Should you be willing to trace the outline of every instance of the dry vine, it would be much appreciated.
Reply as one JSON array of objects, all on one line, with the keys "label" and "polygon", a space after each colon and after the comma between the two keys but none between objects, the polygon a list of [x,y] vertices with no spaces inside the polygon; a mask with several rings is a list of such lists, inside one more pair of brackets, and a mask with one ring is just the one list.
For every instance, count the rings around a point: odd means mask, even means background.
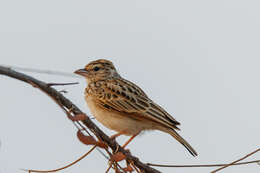
[{"label": "dry vine", "polygon": [[260,151],[260,147],[252,152],[246,155],[239,159],[228,164],[205,164],[189,165],[172,165],[160,164],[148,163],[146,164],[150,166],[161,167],[166,167],[183,168],[191,168],[208,167],[221,167],[217,169],[211,172],[211,173],[215,173],[230,166],[246,165],[251,164],[259,164],[260,166],[260,160],[256,160],[244,162],[239,162],[241,161],[256,153]]}]

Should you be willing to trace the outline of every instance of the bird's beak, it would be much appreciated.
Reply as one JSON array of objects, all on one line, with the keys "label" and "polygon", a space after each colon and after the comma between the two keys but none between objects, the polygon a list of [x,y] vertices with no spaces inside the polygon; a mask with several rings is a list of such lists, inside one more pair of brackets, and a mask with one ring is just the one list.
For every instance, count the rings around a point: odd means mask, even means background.
[{"label": "bird's beak", "polygon": [[88,72],[87,70],[83,69],[78,69],[80,70],[77,70],[73,73],[83,76],[87,76]]}]

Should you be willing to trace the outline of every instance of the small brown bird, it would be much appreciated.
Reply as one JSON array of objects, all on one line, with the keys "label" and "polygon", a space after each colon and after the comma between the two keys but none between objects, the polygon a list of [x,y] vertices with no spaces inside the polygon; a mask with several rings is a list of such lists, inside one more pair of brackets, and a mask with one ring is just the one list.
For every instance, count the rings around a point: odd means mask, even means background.
[{"label": "small brown bird", "polygon": [[175,131],[180,129],[177,126],[181,124],[177,121],[161,107],[150,99],[148,97],[137,85],[121,77],[118,73],[112,62],[104,59],[99,59],[91,62],[82,69],[75,71],[75,73],[84,76],[86,79],[88,84],[85,90],[85,99],[91,112],[95,118],[105,126],[117,132],[119,132],[111,137],[114,138],[120,135],[126,135],[133,136],[122,146],[124,147],[136,136],[142,131],[147,130],[159,130],[167,133],[174,137],[178,141],[194,156],[198,156],[196,152],[187,141],[186,141]]}]

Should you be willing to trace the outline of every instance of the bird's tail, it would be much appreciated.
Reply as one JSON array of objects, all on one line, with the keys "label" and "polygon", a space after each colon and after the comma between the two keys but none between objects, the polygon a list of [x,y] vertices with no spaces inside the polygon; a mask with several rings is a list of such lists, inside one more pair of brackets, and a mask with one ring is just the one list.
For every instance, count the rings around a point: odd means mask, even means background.
[{"label": "bird's tail", "polygon": [[181,137],[175,130],[171,129],[168,133],[172,136],[178,141],[188,150],[190,154],[194,156],[194,157],[198,155],[197,153],[186,140]]}]

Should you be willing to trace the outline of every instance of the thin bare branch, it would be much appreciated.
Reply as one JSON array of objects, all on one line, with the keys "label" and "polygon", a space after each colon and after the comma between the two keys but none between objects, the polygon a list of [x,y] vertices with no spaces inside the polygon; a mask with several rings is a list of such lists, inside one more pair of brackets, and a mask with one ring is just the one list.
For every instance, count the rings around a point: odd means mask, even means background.
[{"label": "thin bare branch", "polygon": [[105,172],[106,173],[110,172],[109,171],[112,167],[112,163],[109,163],[109,166]]},{"label": "thin bare branch", "polygon": [[254,154],[260,151],[260,148],[258,148],[258,149],[254,151],[239,159],[234,161],[229,164],[226,165],[211,172],[211,173],[215,173],[221,170],[233,165],[236,164],[236,163],[241,161]]},{"label": "thin bare branch", "polygon": [[68,77],[79,78],[81,77],[72,73],[64,72],[60,71],[46,70],[41,69],[27,68],[14,66],[6,65],[0,65],[1,66],[9,68],[15,70],[19,71],[28,72],[43,74],[54,75],[63,76]]},{"label": "thin bare branch", "polygon": [[47,83],[48,86],[62,86],[69,85],[73,85],[80,84],[78,82],[75,82],[71,83]]},{"label": "thin bare branch", "polygon": [[26,169],[22,169],[22,170],[30,172],[43,173],[51,172],[55,172],[63,170],[77,163],[91,153],[97,146],[96,145],[94,146],[86,153],[76,160],[69,164],[61,168],[50,170],[38,170]]},{"label": "thin bare branch", "polygon": [[[225,166],[230,164],[223,164],[225,163],[219,164],[195,164],[179,165],[159,164],[148,163],[146,164],[150,166],[161,167],[167,167],[182,168],[188,168],[195,167],[193,168],[204,167],[220,167]],[[255,161],[251,161],[236,163],[231,166],[235,166],[244,165],[257,163],[258,165],[260,162],[260,160],[253,160]]]}]

